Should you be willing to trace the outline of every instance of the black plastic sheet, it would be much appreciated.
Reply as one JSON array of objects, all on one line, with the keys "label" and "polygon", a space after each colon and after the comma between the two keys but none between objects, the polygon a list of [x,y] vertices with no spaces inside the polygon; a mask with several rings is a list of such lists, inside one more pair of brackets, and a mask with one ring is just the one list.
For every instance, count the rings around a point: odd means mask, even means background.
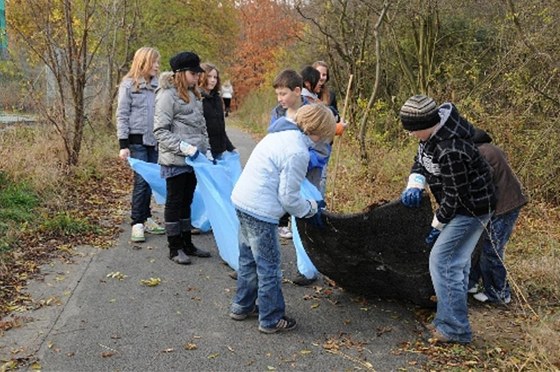
[{"label": "black plastic sheet", "polygon": [[325,211],[323,215],[324,228],[318,229],[300,218],[296,221],[303,245],[316,268],[324,275],[335,281],[337,285],[348,291],[367,297],[391,298],[411,302],[420,306],[431,307],[436,305],[431,299],[434,293],[428,267],[430,248],[424,240],[430,229],[430,225],[433,215],[429,198],[425,196],[420,208],[406,208],[399,200],[380,205],[372,205],[363,212],[352,214],[338,214]]}]

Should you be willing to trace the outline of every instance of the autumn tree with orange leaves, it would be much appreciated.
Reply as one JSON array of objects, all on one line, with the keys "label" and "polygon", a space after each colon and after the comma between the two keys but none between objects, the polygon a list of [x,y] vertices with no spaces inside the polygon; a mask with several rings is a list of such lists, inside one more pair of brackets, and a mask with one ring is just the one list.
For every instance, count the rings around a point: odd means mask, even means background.
[{"label": "autumn tree with orange leaves", "polygon": [[240,28],[240,33],[233,57],[232,65],[229,70],[232,82],[236,89],[236,98],[239,103],[251,91],[260,87],[265,81],[267,76],[277,68],[276,62],[279,55],[296,42],[297,38],[303,30],[303,25],[294,14],[292,9],[286,2],[270,0],[242,0],[238,6],[238,12]]}]

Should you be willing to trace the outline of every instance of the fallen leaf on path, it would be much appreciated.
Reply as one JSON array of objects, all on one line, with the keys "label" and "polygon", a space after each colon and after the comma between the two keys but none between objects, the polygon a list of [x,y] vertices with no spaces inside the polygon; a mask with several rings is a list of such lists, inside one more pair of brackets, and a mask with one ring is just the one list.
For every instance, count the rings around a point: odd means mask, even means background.
[{"label": "fallen leaf on path", "polygon": [[184,345],[184,349],[187,350],[194,350],[198,349],[198,346],[194,343],[187,343]]},{"label": "fallen leaf on path", "polygon": [[112,272],[106,275],[107,278],[111,278],[121,280],[123,280],[128,276],[120,272]]},{"label": "fallen leaf on path", "polygon": [[159,278],[153,278],[153,277],[149,279],[144,279],[140,280],[141,283],[146,286],[153,287],[158,285],[161,283],[161,279]]},{"label": "fallen leaf on path", "polygon": [[392,331],[392,327],[386,326],[388,327],[379,327],[378,326],[376,334],[378,338],[379,337],[385,333],[391,332]]},{"label": "fallen leaf on path", "polygon": [[0,371],[5,372],[3,371],[14,370],[17,368],[17,362],[13,360],[10,360],[0,365]]}]

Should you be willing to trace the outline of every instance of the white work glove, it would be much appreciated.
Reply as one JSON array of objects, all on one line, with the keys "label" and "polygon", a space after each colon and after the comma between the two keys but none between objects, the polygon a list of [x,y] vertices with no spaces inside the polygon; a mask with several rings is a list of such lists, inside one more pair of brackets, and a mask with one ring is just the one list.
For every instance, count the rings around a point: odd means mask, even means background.
[{"label": "white work glove", "polygon": [[423,189],[425,188],[426,178],[422,174],[416,173],[411,173],[409,176],[407,187],[406,186],[407,189],[412,188],[416,188]]},{"label": "white work glove", "polygon": [[316,200],[310,199],[311,200],[307,200],[310,205],[310,209],[309,212],[302,218],[308,218],[313,216],[317,213],[319,208]]},{"label": "white work glove", "polygon": [[197,147],[190,144],[184,141],[180,141],[180,151],[185,155],[189,157],[194,160],[198,155],[198,151]]},{"label": "white work glove", "polygon": [[216,164],[217,163],[212,154],[211,150],[207,150],[205,156],[206,154],[206,158],[214,164]]},{"label": "white work glove", "polygon": [[446,224],[439,221],[435,213],[431,224],[431,226],[434,228],[441,231],[445,226]]},{"label": "white work glove", "polygon": [[124,148],[119,151],[119,158],[123,160],[126,160],[129,156],[130,158],[130,150],[128,148]]}]

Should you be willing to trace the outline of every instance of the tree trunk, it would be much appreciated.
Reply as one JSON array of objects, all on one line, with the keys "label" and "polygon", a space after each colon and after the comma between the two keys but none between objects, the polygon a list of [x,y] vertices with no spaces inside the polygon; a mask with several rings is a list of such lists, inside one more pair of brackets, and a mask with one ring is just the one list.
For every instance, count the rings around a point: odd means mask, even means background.
[{"label": "tree trunk", "polygon": [[383,5],[383,8],[378,18],[373,30],[375,41],[376,64],[375,79],[374,85],[363,116],[361,120],[359,136],[360,149],[361,161],[366,162],[368,158],[366,144],[366,138],[368,118],[368,114],[376,98],[380,81],[380,73],[381,57],[380,44],[379,29],[389,7],[389,2],[386,0]]}]

